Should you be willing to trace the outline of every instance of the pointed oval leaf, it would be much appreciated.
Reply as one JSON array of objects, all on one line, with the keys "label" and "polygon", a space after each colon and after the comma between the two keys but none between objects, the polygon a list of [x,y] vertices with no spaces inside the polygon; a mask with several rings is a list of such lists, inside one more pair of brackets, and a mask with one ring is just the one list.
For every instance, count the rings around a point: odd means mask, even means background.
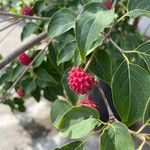
[{"label": "pointed oval leaf", "polygon": [[82,60],[85,61],[86,54],[87,52],[90,48],[93,43],[93,42],[97,40],[101,32],[113,22],[114,18],[114,10],[105,10],[105,9],[101,3],[96,2],[92,2],[85,5],[83,13],[82,12],[76,20],[75,25],[75,32],[77,44],[79,49]]},{"label": "pointed oval leaf", "polygon": [[25,25],[21,34],[21,39],[22,41],[26,38],[28,37],[35,32],[38,28],[36,24],[37,23],[31,22],[30,22]]},{"label": "pointed oval leaf", "polygon": [[51,110],[51,121],[56,128],[58,128],[58,126],[63,116],[72,106],[69,102],[62,100],[56,100],[53,104]]},{"label": "pointed oval leaf", "polygon": [[57,148],[54,150],[83,150],[83,149],[85,145],[86,144],[81,141],[74,141],[69,143],[68,143],[63,146],[61,148]]},{"label": "pointed oval leaf", "polygon": [[128,3],[128,13],[127,14],[132,17],[136,17],[135,18],[141,15],[146,15],[150,16],[150,0],[129,0]]},{"label": "pointed oval leaf", "polygon": [[124,124],[117,122],[112,124],[111,124],[107,127],[106,127],[100,137],[100,150],[134,150],[134,143],[132,138],[128,131],[128,129]]},{"label": "pointed oval leaf", "polygon": [[112,73],[111,72],[112,66],[110,57],[107,53],[106,51],[102,50],[97,50],[96,54],[95,54],[94,58],[90,64],[89,67],[89,71],[90,71],[101,79],[105,81],[109,84],[110,84],[112,75],[111,75]]},{"label": "pointed oval leaf", "polygon": [[75,52],[76,48],[76,44],[73,40],[73,42],[67,44],[62,48],[58,54],[57,61],[57,63],[58,65],[65,62],[70,60],[73,56]]},{"label": "pointed oval leaf", "polygon": [[59,128],[65,137],[66,136],[72,138],[72,139],[77,138],[81,138],[88,135],[90,131],[94,129],[96,126],[100,124],[99,120],[99,114],[96,110],[96,109],[86,106],[74,106],[64,115],[59,125]]},{"label": "pointed oval leaf", "polygon": [[39,80],[42,81],[51,82],[49,83],[57,84],[57,81],[52,77],[54,76],[52,76],[44,69],[40,67],[39,68],[35,68],[34,71],[34,72]]},{"label": "pointed oval leaf", "polygon": [[75,12],[70,9],[63,9],[61,10],[55,14],[53,16],[49,24],[48,29],[48,35],[52,38],[56,37],[64,33],[72,28],[74,28],[75,20],[77,16],[76,16]]},{"label": "pointed oval leaf", "polygon": [[150,90],[150,74],[139,66],[134,64],[131,64],[125,61],[123,61],[116,71],[113,77],[112,82],[112,88],[113,100],[115,107],[119,114],[122,120],[125,124],[130,125],[134,123],[142,117],[146,103],[150,95],[149,88]]}]

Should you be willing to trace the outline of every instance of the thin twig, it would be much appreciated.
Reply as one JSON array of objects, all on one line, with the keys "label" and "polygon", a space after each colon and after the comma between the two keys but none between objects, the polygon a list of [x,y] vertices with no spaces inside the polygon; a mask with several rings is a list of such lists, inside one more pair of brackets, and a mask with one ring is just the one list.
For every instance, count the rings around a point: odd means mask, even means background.
[{"label": "thin twig", "polygon": [[21,80],[24,75],[29,69],[32,65],[39,57],[46,49],[47,47],[50,43],[52,40],[49,40],[51,41],[47,43],[49,44],[45,44],[47,45],[42,49],[44,50],[41,50],[38,54],[37,56],[36,54],[36,56],[32,61],[26,68],[16,79],[16,80],[10,88],[5,94],[2,98],[0,102],[1,103],[3,103],[6,98],[9,94],[15,87],[17,83]]},{"label": "thin twig", "polygon": [[0,32],[1,32],[13,26],[14,25],[18,24],[19,22],[23,21],[23,19],[19,19],[21,20],[18,20],[14,22],[13,22],[10,24],[9,24],[3,28],[1,30],[0,28]]},{"label": "thin twig", "polygon": [[3,61],[0,61],[0,70],[2,69],[12,61],[16,58],[22,53],[29,49],[35,45],[39,43],[44,39],[47,38],[47,32],[44,32],[39,35],[35,37],[29,41],[23,44],[19,47],[16,49],[5,58],[1,60]]},{"label": "thin twig", "polygon": [[130,130],[128,131],[135,137],[141,140],[142,142],[144,138],[146,141],[144,142],[150,146],[150,144],[147,140],[147,136],[146,138],[147,134],[146,136],[143,134],[138,134],[134,131]]},{"label": "thin twig", "polygon": [[145,124],[135,133],[139,134],[141,131],[142,133],[142,131],[148,124],[147,123]]},{"label": "thin twig", "polygon": [[86,71],[93,59],[96,53],[96,49],[95,49],[87,63],[84,69],[84,71]]},{"label": "thin twig", "polygon": [[22,23],[20,22],[16,25],[9,31],[8,32],[5,36],[1,38],[0,43],[1,44],[7,37],[8,36],[14,31],[18,24]]},{"label": "thin twig", "polygon": [[10,17],[12,18],[8,18],[0,20],[0,23],[3,23],[9,21],[16,19],[14,18]]},{"label": "thin twig", "polygon": [[18,14],[10,13],[2,11],[0,11],[0,15],[3,16],[8,16],[16,18],[20,18],[32,20],[37,20],[48,21],[51,19],[47,17],[30,16],[22,15]]}]

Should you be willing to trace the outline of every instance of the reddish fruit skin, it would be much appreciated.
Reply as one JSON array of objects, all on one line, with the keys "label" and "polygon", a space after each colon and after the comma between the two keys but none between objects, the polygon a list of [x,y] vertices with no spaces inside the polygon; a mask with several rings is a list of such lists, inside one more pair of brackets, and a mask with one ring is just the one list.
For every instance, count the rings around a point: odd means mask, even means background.
[{"label": "reddish fruit skin", "polygon": [[68,80],[69,81],[68,84],[71,89],[75,92],[81,94],[85,94],[85,93],[93,88],[95,84],[96,83],[94,78],[91,74],[86,72],[82,69],[81,68],[73,67],[69,73]]},{"label": "reddish fruit skin", "polygon": [[18,62],[23,65],[28,66],[32,61],[32,60],[27,54],[23,53],[21,54],[20,54],[18,58]]},{"label": "reddish fruit skin", "polygon": [[21,10],[22,14],[23,15],[32,16],[33,15],[33,11],[31,7],[27,6],[23,6]]},{"label": "reddish fruit skin", "polygon": [[83,105],[88,106],[93,108],[97,108],[97,105],[91,100],[88,99],[80,101],[79,105]]},{"label": "reddish fruit skin", "polygon": [[106,1],[105,0],[104,5],[109,11],[112,7],[112,2],[108,1]]},{"label": "reddish fruit skin", "polygon": [[17,88],[16,91],[17,93],[21,98],[24,94],[23,89],[21,88]]}]

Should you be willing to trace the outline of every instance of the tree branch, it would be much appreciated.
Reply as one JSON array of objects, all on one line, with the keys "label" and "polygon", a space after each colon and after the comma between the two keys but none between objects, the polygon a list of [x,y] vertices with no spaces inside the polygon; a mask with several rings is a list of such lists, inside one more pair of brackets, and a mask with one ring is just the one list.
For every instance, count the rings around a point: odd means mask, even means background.
[{"label": "tree branch", "polygon": [[30,68],[32,65],[39,57],[46,49],[51,42],[53,40],[50,40],[43,49],[43,50],[40,51],[37,55],[27,67],[16,79],[16,80],[13,84],[4,95],[1,99],[0,102],[1,103],[3,103],[9,94],[12,90],[14,87],[15,89],[16,84],[20,81],[25,74]]},{"label": "tree branch", "polygon": [[18,14],[10,13],[2,11],[0,11],[0,15],[3,16],[8,16],[16,18],[20,18],[32,20],[37,20],[48,21],[51,19],[47,17],[30,16],[22,15]]},{"label": "tree branch", "polygon": [[12,61],[19,56],[19,55],[27,50],[37,44],[44,39],[47,38],[47,32],[44,32],[39,35],[35,37],[29,41],[23,44],[19,47],[16,49],[5,58],[1,61],[0,62],[0,70],[2,69]]}]

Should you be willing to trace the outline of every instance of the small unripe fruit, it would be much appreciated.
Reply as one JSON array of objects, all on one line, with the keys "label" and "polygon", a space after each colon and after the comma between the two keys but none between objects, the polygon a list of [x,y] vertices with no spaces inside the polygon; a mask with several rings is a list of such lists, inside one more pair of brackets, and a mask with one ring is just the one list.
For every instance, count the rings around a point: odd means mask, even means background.
[{"label": "small unripe fruit", "polygon": [[112,7],[112,2],[108,1],[106,1],[105,0],[104,5],[109,11]]},{"label": "small unripe fruit", "polygon": [[21,10],[22,15],[32,16],[33,15],[33,11],[31,7],[27,6],[23,6]]},{"label": "small unripe fruit", "polygon": [[97,108],[97,105],[91,100],[88,99],[80,101],[79,105],[83,105],[94,108]]},{"label": "small unripe fruit", "polygon": [[21,88],[17,88],[16,91],[17,93],[21,98],[24,94],[23,89]]},{"label": "small unripe fruit", "polygon": [[21,54],[20,54],[18,58],[18,62],[23,65],[28,66],[32,61],[32,60],[27,54],[23,53]]},{"label": "small unripe fruit", "polygon": [[69,81],[68,84],[71,89],[75,92],[80,94],[84,94],[93,88],[95,84],[96,83],[94,78],[91,74],[86,72],[82,69],[81,68],[73,67],[69,73],[68,80]]}]

